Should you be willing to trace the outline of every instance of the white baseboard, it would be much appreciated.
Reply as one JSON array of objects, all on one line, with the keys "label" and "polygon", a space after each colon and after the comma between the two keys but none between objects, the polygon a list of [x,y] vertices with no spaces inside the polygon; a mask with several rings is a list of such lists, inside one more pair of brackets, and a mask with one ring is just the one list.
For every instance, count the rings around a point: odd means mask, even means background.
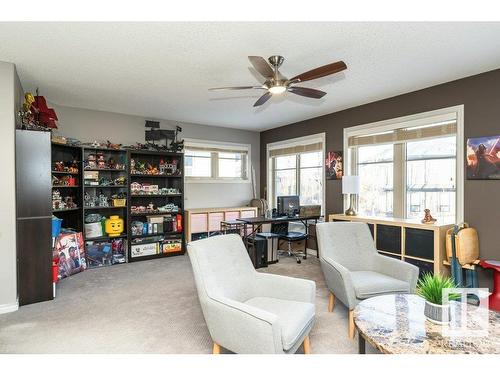
[{"label": "white baseboard", "polygon": [[4,304],[0,305],[0,314],[3,314],[13,312],[18,310],[19,309],[19,305],[17,301],[16,303],[8,304]]},{"label": "white baseboard", "polygon": [[317,250],[312,249],[308,248],[307,249],[307,254],[310,255],[317,256]]}]

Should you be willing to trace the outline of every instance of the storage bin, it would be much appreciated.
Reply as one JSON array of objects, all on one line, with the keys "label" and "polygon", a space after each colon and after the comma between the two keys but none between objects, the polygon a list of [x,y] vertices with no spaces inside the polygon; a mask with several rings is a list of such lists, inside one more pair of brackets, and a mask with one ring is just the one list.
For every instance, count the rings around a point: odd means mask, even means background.
[{"label": "storage bin", "polygon": [[125,207],[126,205],[126,200],[125,198],[123,199],[114,199],[112,200],[114,208],[115,207]]},{"label": "storage bin", "polygon": [[61,231],[62,223],[63,220],[56,217],[52,217],[52,237],[58,237]]},{"label": "storage bin", "polygon": [[85,224],[85,234],[88,239],[99,237],[103,236],[103,230],[101,222],[97,222],[95,223],[89,223]]}]

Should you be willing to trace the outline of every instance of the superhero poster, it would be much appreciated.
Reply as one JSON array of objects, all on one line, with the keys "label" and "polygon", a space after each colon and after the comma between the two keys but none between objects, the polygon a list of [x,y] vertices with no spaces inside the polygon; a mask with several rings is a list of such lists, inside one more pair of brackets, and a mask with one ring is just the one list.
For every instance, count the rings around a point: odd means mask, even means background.
[{"label": "superhero poster", "polygon": [[495,136],[475,138],[469,138],[467,142],[467,179],[500,179],[500,134],[499,136]]},{"label": "superhero poster", "polygon": [[342,151],[331,151],[326,153],[325,164],[326,179],[333,180],[338,180],[342,178],[343,172],[343,168]]}]

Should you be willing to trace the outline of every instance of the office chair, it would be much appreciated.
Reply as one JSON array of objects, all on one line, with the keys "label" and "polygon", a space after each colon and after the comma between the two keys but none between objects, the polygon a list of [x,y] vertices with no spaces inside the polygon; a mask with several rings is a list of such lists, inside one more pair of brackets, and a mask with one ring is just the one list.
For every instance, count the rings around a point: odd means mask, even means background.
[{"label": "office chair", "polygon": [[[277,234],[279,239],[287,240],[288,248],[286,251],[278,251],[278,262],[279,260],[279,256],[284,254],[295,257],[298,264],[301,264],[301,259],[299,258],[307,259],[307,246],[306,240],[308,236],[306,233],[297,232],[293,231],[289,231],[289,222],[284,222],[282,223],[273,223],[271,226],[271,232]],[[291,246],[293,242],[304,240],[304,252],[297,252],[293,251]]]}]

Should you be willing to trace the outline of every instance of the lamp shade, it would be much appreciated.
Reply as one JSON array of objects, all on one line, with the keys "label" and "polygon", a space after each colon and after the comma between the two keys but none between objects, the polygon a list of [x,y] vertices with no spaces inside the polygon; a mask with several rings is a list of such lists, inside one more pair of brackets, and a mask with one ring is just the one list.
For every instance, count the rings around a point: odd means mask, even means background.
[{"label": "lamp shade", "polygon": [[359,194],[360,188],[360,180],[359,176],[354,176],[351,175],[347,176],[343,176],[342,179],[342,193],[345,194]]}]

